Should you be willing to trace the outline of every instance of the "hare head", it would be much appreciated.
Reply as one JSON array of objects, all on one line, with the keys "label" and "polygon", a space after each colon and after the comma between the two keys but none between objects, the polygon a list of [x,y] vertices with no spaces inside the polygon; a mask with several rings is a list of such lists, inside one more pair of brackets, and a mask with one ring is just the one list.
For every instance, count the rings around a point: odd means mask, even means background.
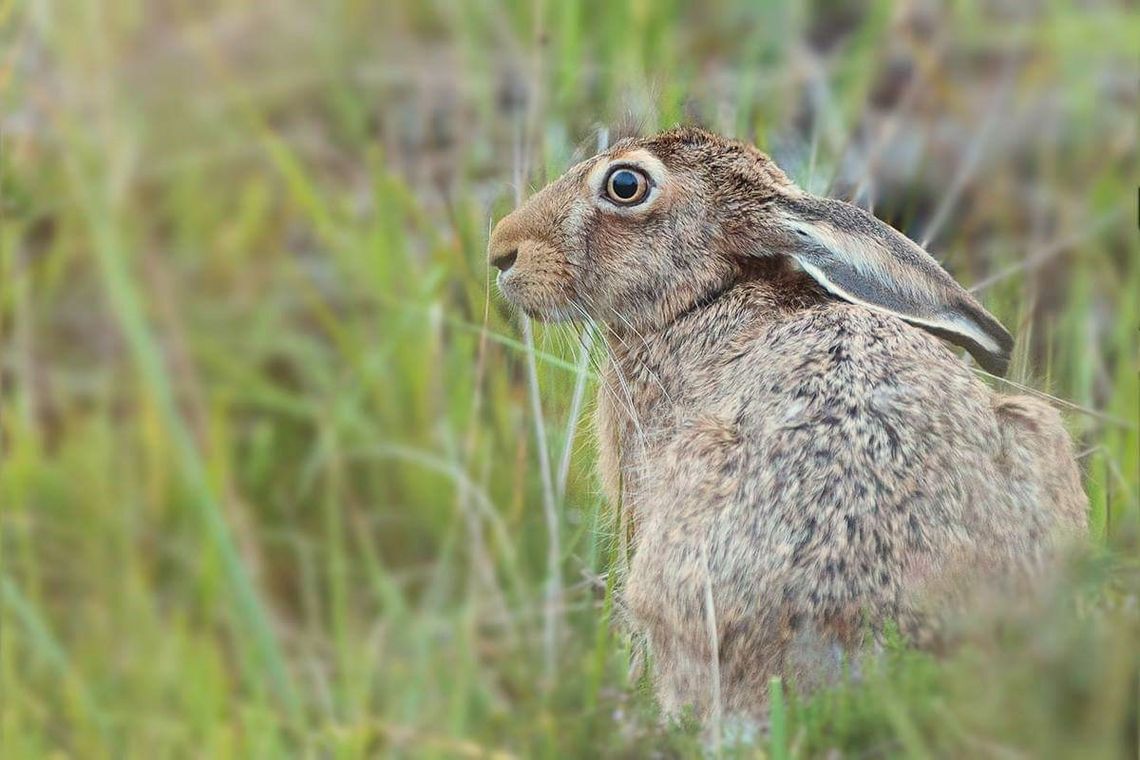
[{"label": "hare head", "polygon": [[498,285],[507,299],[533,317],[550,320],[584,317],[645,329],[659,327],[716,296],[742,277],[750,258],[788,258],[834,297],[892,314],[966,348],[987,371],[1004,374],[1013,342],[1009,333],[923,249],[885,223],[847,203],[813,196],[797,188],[766,155],[746,144],[693,128],[681,128],[645,138],[625,140],[572,168],[498,223],[489,240],[489,262],[499,270]]}]

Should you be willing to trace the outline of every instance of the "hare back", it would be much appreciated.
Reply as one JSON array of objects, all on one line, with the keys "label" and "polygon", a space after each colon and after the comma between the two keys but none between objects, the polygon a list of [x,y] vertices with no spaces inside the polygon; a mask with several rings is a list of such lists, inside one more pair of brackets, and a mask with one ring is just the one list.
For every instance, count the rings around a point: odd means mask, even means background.
[{"label": "hare back", "polygon": [[793,641],[808,641],[817,653],[854,644],[867,624],[876,626],[889,619],[918,627],[920,600],[931,590],[943,590],[969,575],[1032,563],[1043,555],[1056,531],[1081,527],[1085,507],[1068,439],[1054,410],[1033,400],[998,398],[936,339],[890,315],[835,301],[790,296],[762,283],[743,283],[617,359],[615,369],[642,420],[619,433],[624,502],[637,526],[627,590],[629,609],[661,652],[689,651],[697,662],[708,662],[707,601],[712,600],[720,662],[741,672],[727,684],[792,670]]}]

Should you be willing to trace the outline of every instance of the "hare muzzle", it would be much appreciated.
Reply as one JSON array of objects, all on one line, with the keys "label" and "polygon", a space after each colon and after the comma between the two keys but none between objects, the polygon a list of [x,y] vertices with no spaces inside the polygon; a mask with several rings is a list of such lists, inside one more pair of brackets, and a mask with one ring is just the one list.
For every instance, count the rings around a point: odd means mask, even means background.
[{"label": "hare muzzle", "polygon": [[573,289],[562,253],[528,223],[526,206],[502,219],[493,231],[488,248],[488,264],[497,269],[497,284],[504,297],[531,317],[546,320],[557,320],[565,318]]},{"label": "hare muzzle", "polygon": [[548,321],[558,321],[574,316],[577,291],[575,266],[571,264],[571,258],[578,247],[576,237],[565,222],[574,216],[574,206],[580,201],[574,190],[578,182],[573,178],[564,178],[548,185],[498,222],[492,231],[488,245],[488,263],[497,269],[497,284],[503,296],[512,304],[532,317]]}]

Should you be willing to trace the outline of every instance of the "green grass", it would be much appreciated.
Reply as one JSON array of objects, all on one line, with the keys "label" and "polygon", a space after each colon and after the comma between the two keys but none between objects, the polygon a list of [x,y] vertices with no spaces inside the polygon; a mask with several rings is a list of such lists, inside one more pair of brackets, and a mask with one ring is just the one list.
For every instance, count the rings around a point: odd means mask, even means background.
[{"label": "green grass", "polygon": [[[838,4],[655,3],[392,2],[276,3],[0,0],[0,626],[0,726],[4,757],[646,756],[699,755],[702,740],[694,725],[661,727],[644,676],[630,675],[631,644],[616,622],[617,526],[593,479],[590,409],[599,341],[585,354],[573,329],[536,326],[533,344],[491,289],[483,254],[490,223],[524,195],[631,121],[646,131],[692,120],[771,149],[801,184],[843,195],[857,179],[840,172],[885,61],[909,53],[925,82],[903,135],[965,130],[962,146],[928,143],[914,174],[878,193],[876,211],[918,238],[948,194],[993,106],[977,110],[994,54],[1019,53],[997,126],[1017,122],[1020,135],[974,165],[930,247],[964,283],[988,282],[982,299],[1020,338],[1012,379],[1076,405],[1062,408],[1078,443],[1091,504],[1092,545],[1060,580],[1014,606],[963,623],[964,646],[942,659],[893,644],[848,685],[804,699],[783,683],[771,733],[738,754],[779,758],[821,755],[838,746],[855,756],[1134,756],[1140,739],[1140,530],[1140,300],[1133,203],[1138,172],[1134,40],[1140,38],[1140,15],[1123,3],[1085,12],[1047,1],[1036,18],[995,22],[980,2],[960,3],[933,25],[941,45],[902,44],[895,13],[879,2],[854,17],[823,71],[818,128],[794,127],[807,85],[800,39],[842,15]],[[1049,108],[1021,121],[1004,118],[1045,98]]]}]

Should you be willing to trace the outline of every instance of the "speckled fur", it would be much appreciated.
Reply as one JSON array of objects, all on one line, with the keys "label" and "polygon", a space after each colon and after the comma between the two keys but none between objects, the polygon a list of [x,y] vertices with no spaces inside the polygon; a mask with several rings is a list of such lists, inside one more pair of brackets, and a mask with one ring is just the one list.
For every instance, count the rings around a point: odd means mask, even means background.
[{"label": "speckled fur", "polygon": [[[502,287],[510,300],[539,317],[588,316],[607,324],[611,360],[604,373],[597,413],[602,480],[633,526],[630,563],[623,593],[630,625],[650,643],[657,696],[669,714],[691,705],[697,715],[756,716],[764,710],[768,679],[776,674],[810,685],[841,673],[844,656],[893,621],[920,643],[931,635],[932,621],[950,600],[981,579],[1034,572],[1056,544],[1085,530],[1087,504],[1067,435],[1055,410],[1033,398],[997,396],[935,337],[889,314],[836,300],[783,258],[749,254],[783,232],[763,214],[784,195],[800,192],[756,149],[694,130],[680,130],[629,142],[574,168],[501,223],[492,237],[492,255],[517,246],[519,268]],[[645,149],[668,166],[669,182],[653,209],[635,218],[606,214],[581,188],[595,162]]]}]

